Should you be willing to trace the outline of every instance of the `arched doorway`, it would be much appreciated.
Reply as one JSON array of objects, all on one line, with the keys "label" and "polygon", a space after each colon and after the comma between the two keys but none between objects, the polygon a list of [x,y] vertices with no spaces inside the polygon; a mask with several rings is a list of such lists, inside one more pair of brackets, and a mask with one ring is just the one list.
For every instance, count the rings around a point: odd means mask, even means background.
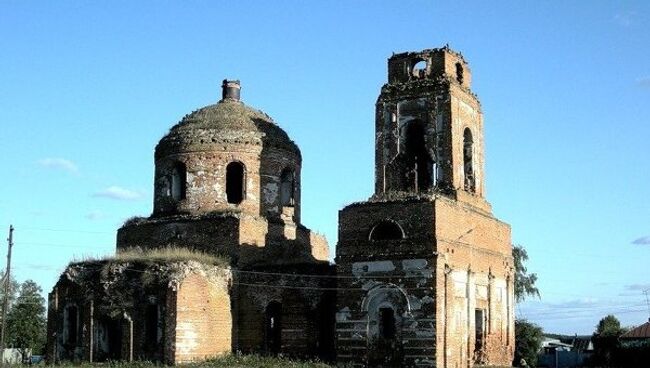
[{"label": "arched doorway", "polygon": [[368,324],[368,367],[398,367],[403,365],[404,353],[402,341],[402,327],[405,323],[405,316],[410,315],[410,306],[403,289],[393,284],[383,284],[370,289],[362,304],[362,309],[367,312]]}]

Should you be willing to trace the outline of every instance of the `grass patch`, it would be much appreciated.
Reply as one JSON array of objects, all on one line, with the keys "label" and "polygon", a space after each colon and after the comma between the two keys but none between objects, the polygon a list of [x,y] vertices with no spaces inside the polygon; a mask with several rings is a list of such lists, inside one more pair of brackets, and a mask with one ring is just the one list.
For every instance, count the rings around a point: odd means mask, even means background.
[{"label": "grass patch", "polygon": [[97,258],[91,257],[80,260],[73,260],[70,265],[86,262],[119,263],[129,262],[138,263],[178,262],[195,261],[203,264],[221,266],[228,266],[229,262],[227,258],[198,251],[185,248],[170,247],[150,249],[144,249],[138,247],[134,248],[129,248],[122,250],[118,250],[116,254]]},{"label": "grass patch", "polygon": [[[226,355],[221,357],[215,358],[204,362],[180,364],[176,367],[191,368],[288,368],[332,368],[335,366],[316,361],[304,361],[296,360],[280,357],[266,357],[258,355]],[[138,361],[133,363],[121,362],[113,362],[98,364],[94,364],[84,363],[80,364],[66,363],[58,364],[57,367],[72,367],[79,368],[103,366],[101,367],[122,368],[144,368],[161,367],[164,365],[148,362]]]},{"label": "grass patch", "polygon": [[321,362],[313,361],[302,361],[279,357],[265,357],[257,355],[227,355],[197,365],[204,367],[234,367],[239,368],[250,367],[269,368],[273,367],[286,368],[329,368],[333,366]]},{"label": "grass patch", "polygon": [[118,251],[112,259],[117,261],[128,262],[133,262],[150,260],[155,262],[162,261],[173,262],[192,261],[196,261],[201,263],[225,266],[228,264],[225,258],[186,248],[166,247],[168,248],[148,249],[144,250],[140,248],[129,248],[124,250]]}]

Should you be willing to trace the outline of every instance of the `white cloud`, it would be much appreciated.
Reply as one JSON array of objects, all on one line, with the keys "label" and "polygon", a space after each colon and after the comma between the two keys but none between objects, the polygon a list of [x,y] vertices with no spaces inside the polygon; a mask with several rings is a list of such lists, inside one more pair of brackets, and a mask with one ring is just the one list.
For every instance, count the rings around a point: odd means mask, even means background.
[{"label": "white cloud", "polygon": [[644,77],[637,79],[637,85],[644,88],[650,88],[650,77]]},{"label": "white cloud", "polygon": [[637,291],[641,291],[650,290],[650,283],[648,284],[636,284],[626,285],[626,289],[628,290]]},{"label": "white cloud", "polygon": [[613,20],[619,25],[623,27],[629,27],[637,25],[639,22],[639,13],[635,11],[625,11],[615,14]]},{"label": "white cloud", "polygon": [[26,267],[33,270],[43,271],[47,271],[56,270],[56,267],[49,265],[43,264],[39,264],[33,263],[31,264],[27,264]]},{"label": "white cloud", "polygon": [[79,172],[77,165],[73,162],[69,160],[62,158],[45,158],[38,161],[38,164],[43,167],[60,170],[63,170],[71,173],[75,173],[75,174]]},{"label": "white cloud", "polygon": [[632,240],[632,244],[641,245],[650,245],[650,234],[649,236],[645,236],[638,238],[633,241]]},{"label": "white cloud", "polygon": [[143,195],[141,192],[127,189],[117,186],[111,186],[93,194],[94,197],[102,197],[111,199],[120,200],[132,201],[141,199]]},{"label": "white cloud", "polygon": [[104,217],[104,214],[100,211],[92,211],[85,215],[86,219],[91,220],[96,220],[100,219]]}]

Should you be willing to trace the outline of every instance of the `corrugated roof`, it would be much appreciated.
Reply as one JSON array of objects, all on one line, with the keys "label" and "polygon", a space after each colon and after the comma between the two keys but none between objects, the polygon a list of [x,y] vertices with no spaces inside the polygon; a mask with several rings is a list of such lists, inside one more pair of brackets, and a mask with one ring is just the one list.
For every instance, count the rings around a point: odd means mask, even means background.
[{"label": "corrugated roof", "polygon": [[621,338],[635,339],[644,338],[650,338],[650,321],[647,322],[633,329],[622,335],[621,334]]}]

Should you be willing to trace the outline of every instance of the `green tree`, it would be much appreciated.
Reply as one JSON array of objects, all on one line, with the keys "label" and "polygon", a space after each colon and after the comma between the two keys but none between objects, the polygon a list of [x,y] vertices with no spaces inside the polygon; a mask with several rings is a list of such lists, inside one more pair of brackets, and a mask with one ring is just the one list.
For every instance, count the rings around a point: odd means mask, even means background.
[{"label": "green tree", "polygon": [[537,275],[534,273],[528,274],[527,269],[523,263],[528,260],[528,255],[525,249],[520,245],[513,245],[513,250],[512,250],[514,261],[515,270],[514,291],[515,298],[517,302],[523,301],[527,296],[540,297],[539,289],[536,287]]},{"label": "green tree", "polygon": [[542,328],[532,323],[522,319],[520,319],[515,321],[515,341],[514,366],[520,366],[521,361],[523,358],[530,367],[536,367],[537,363],[537,357],[542,344],[543,332]]},{"label": "green tree", "polygon": [[[537,356],[541,347],[543,330],[538,326],[525,320],[515,319],[515,344],[514,365],[519,366],[523,358],[529,366],[535,367],[537,363]],[[514,289],[514,293],[516,302],[524,301],[527,296],[540,297],[539,289],[536,287],[537,275],[533,273],[529,274],[528,273],[524,263],[528,260],[528,255],[525,249],[519,245],[513,245],[513,254],[515,270]]]},{"label": "green tree", "polygon": [[46,339],[46,331],[45,300],[41,294],[42,290],[33,280],[27,280],[21,285],[20,292],[16,300],[7,317],[7,341],[9,345],[20,350],[23,359],[26,358],[26,352],[30,349],[33,354],[39,354],[43,352]]},{"label": "green tree", "polygon": [[594,352],[593,357],[593,363],[597,365],[612,366],[610,365],[616,364],[616,355],[620,348],[619,337],[626,331],[621,326],[619,321],[614,315],[608,315],[600,320],[593,335]]},{"label": "green tree", "polygon": [[[9,287],[8,306],[7,313],[10,311],[15,301],[17,292],[19,289],[20,285],[12,275]],[[1,312],[3,305],[5,290],[5,281],[6,273],[3,269],[0,273],[2,276],[0,279],[0,324],[2,320],[2,314]]]}]

